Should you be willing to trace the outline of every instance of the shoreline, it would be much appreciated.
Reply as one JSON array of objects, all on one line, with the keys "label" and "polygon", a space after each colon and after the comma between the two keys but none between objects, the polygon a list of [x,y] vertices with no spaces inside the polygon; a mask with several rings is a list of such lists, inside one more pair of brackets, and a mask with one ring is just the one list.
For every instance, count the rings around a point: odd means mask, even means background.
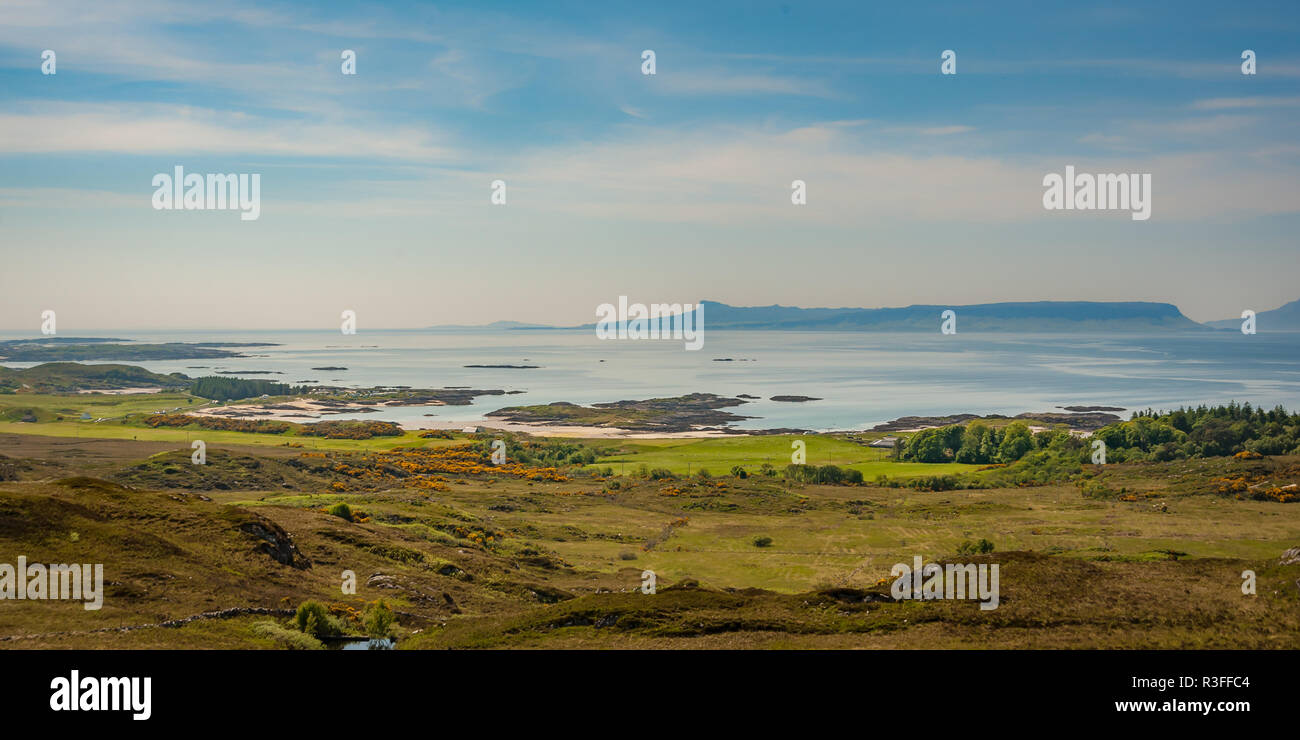
[{"label": "shoreline", "polygon": [[542,422],[490,422],[396,422],[404,429],[410,431],[430,430],[463,431],[471,427],[479,431],[492,430],[536,436],[587,439],[693,439],[750,436],[748,432],[731,432],[715,429],[700,429],[688,431],[669,432],[636,430],[613,427],[599,427],[572,425],[553,425]]},{"label": "shoreline", "polygon": [[[645,431],[622,428],[556,424],[540,422],[480,421],[394,421],[405,431],[463,431],[471,427],[480,430],[489,429],[540,436],[600,439],[680,439],[738,436],[748,436],[750,432],[732,432],[709,428],[673,432]],[[276,408],[247,404],[199,408],[188,411],[188,415],[247,420],[264,420],[306,423],[329,420],[340,415],[363,413],[362,409],[373,409],[377,413],[383,408],[446,407],[446,403],[436,402],[416,405],[385,402],[367,405],[354,404],[344,408],[320,404],[310,399],[298,399],[273,404]]]},{"label": "shoreline", "polygon": [[[991,414],[986,417],[970,414],[936,417],[906,416],[863,429],[800,430],[796,429],[744,429],[732,427],[700,426],[685,430],[642,430],[613,426],[570,424],[542,421],[510,421],[485,418],[458,421],[436,420],[392,421],[406,431],[438,431],[479,432],[492,430],[533,436],[584,439],[696,439],[759,436],[785,433],[794,434],[912,434],[926,429],[937,428],[958,421],[962,423],[977,419],[1025,422],[1033,434],[1051,429],[1032,417],[1043,415],[1027,412],[1017,417]],[[248,420],[263,420],[305,423],[333,420],[340,416],[375,413],[391,408],[447,407],[446,403],[438,401],[416,404],[385,401],[368,404],[353,402],[343,406],[323,403],[307,397],[267,405],[235,404],[191,409],[186,413],[195,416]],[[1082,413],[1072,418],[1085,424],[1080,426],[1068,425],[1071,435],[1085,438],[1091,436],[1098,417]],[[1061,414],[1059,423],[1069,423],[1071,415]]]}]

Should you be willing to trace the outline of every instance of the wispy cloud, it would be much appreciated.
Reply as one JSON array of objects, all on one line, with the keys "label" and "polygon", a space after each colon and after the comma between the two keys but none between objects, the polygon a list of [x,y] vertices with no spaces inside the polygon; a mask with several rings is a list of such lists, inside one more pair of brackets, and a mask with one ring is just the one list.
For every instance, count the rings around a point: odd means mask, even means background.
[{"label": "wispy cloud", "polygon": [[[753,224],[785,222],[819,222],[851,230],[885,222],[1035,222],[1046,217],[1041,205],[1043,175],[1072,163],[1087,172],[1152,172],[1155,182],[1155,211],[1161,220],[1192,221],[1267,213],[1298,213],[1289,167],[1244,163],[1236,151],[1062,161],[1058,158],[1003,158],[952,153],[935,155],[884,150],[874,146],[868,130],[819,125],[777,132],[721,126],[704,132],[639,128],[603,143],[544,150],[523,157],[507,179],[526,184],[528,195],[514,201],[519,207],[592,217],[690,223]],[[808,185],[808,206],[794,207],[789,204],[790,182],[802,178]],[[1221,183],[1234,183],[1226,192]]]},{"label": "wispy cloud", "polygon": [[785,95],[829,98],[835,95],[823,80],[756,73],[737,73],[720,70],[702,71],[689,70],[676,72],[661,67],[656,76],[659,89],[668,93],[690,95]]},{"label": "wispy cloud", "polygon": [[923,136],[948,136],[972,132],[976,130],[973,126],[960,125],[950,125],[946,126],[925,127],[893,128],[889,131],[912,133]]},{"label": "wispy cloud", "polygon": [[427,130],[398,127],[373,128],[298,120],[266,119],[245,114],[190,107],[152,104],[126,106],[118,104],[61,103],[42,106],[42,112],[0,113],[0,153],[29,153],[86,152],[132,154],[177,154],[222,153],[359,158],[370,157],[426,161],[450,159],[453,151],[433,138]]},{"label": "wispy cloud", "polygon": [[1214,98],[1195,101],[1191,107],[1198,110],[1256,109],[1300,106],[1300,97],[1275,97],[1257,96],[1250,97]]}]

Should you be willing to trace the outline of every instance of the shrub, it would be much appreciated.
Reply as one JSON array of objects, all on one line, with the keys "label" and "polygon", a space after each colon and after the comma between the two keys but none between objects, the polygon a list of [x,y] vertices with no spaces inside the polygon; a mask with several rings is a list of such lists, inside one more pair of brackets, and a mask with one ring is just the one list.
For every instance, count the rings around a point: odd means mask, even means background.
[{"label": "shrub", "polygon": [[372,638],[383,638],[389,636],[396,622],[394,614],[382,599],[367,607],[363,616],[363,625],[368,636]]},{"label": "shrub", "polygon": [[281,434],[290,431],[294,425],[286,422],[262,419],[254,420],[178,414],[155,414],[145,418],[144,423],[151,427],[181,427],[195,425],[205,429],[254,433]]},{"label": "shrub", "polygon": [[994,551],[994,546],[992,542],[987,539],[982,538],[977,542],[965,541],[958,546],[957,554],[962,555],[987,554]]},{"label": "shrub", "polygon": [[791,464],[785,468],[785,477],[796,482],[816,484],[849,484],[855,485],[863,483],[863,477],[861,471],[828,464],[824,466]]},{"label": "shrub", "polygon": [[1112,500],[1118,498],[1121,494],[1126,492],[1123,489],[1117,490],[1110,487],[1102,479],[1089,479],[1079,481],[1075,484],[1081,489],[1081,495],[1085,498],[1101,500]]},{"label": "shrub", "polygon": [[349,521],[353,521],[353,513],[350,506],[344,502],[338,502],[328,509],[329,514]]},{"label": "shrub", "polygon": [[400,436],[405,432],[399,425],[393,422],[379,421],[355,421],[338,420],[334,421],[324,421],[301,425],[298,433],[303,436],[320,437],[331,439],[344,439],[363,440],[378,436]]},{"label": "shrub", "polygon": [[323,649],[323,643],[309,634],[287,628],[272,620],[264,620],[254,624],[252,630],[256,636],[270,639],[282,647],[293,650],[316,650]]},{"label": "shrub", "polygon": [[315,637],[339,635],[345,633],[342,623],[330,613],[326,606],[316,601],[305,601],[298,607],[294,619],[297,629],[304,634]]},{"label": "shrub", "polygon": [[732,476],[742,479],[749,477],[747,472],[741,465],[737,465],[732,467],[731,472],[730,470]]},{"label": "shrub", "polygon": [[771,546],[773,541],[771,537],[767,536],[758,536],[753,539],[752,543],[755,547],[764,548]]}]

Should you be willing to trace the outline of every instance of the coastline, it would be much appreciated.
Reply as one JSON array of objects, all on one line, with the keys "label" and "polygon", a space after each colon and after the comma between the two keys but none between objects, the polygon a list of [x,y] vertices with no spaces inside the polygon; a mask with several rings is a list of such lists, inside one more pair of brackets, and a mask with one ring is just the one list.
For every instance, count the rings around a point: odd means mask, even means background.
[{"label": "coastline", "polygon": [[[943,426],[958,418],[967,421],[978,418],[1026,422],[1032,433],[1050,430],[1050,426],[1032,423],[1035,414],[1027,413],[1018,417],[962,415],[943,417],[905,417],[859,429],[786,430],[748,429],[701,425],[684,430],[645,430],[606,425],[585,425],[546,421],[526,421],[483,419],[464,421],[426,420],[393,422],[406,431],[497,431],[534,436],[582,439],[692,439],[759,436],[777,433],[828,434],[900,433],[909,434]],[[379,413],[385,408],[444,407],[449,404],[438,401],[415,404],[387,401],[367,404],[356,402],[340,405],[307,398],[264,404],[236,404],[198,408],[187,411],[190,415],[245,420],[264,420],[297,423],[313,423],[352,414]],[[1094,431],[1085,424],[1068,426],[1072,435],[1087,438]],[[1096,421],[1096,417],[1080,414],[1076,417],[1079,422]],[[1070,417],[1062,414],[1060,423],[1067,423]]]},{"label": "coastline", "polygon": [[[489,429],[540,436],[598,439],[680,439],[739,436],[748,436],[749,432],[728,431],[710,428],[670,432],[646,431],[612,427],[553,424],[545,422],[483,421],[430,421],[394,421],[406,431],[461,431],[472,427],[479,430]],[[196,416],[249,420],[263,420],[308,423],[325,420],[345,414],[366,413],[365,408],[377,412],[382,408],[394,407],[411,408],[411,404],[384,402],[372,404],[351,404],[346,407],[324,405],[309,399],[296,399],[272,404],[275,408],[251,404],[237,404],[193,409],[186,413]],[[418,406],[441,407],[448,405],[441,402],[430,402]]]},{"label": "coastline", "polygon": [[513,433],[520,433],[534,436],[591,439],[687,439],[750,436],[751,432],[731,432],[715,429],[702,429],[674,432],[633,430],[621,428],[550,424],[542,422],[439,422],[397,423],[408,431],[429,430],[440,430],[461,431],[472,427],[480,431],[491,430]]}]

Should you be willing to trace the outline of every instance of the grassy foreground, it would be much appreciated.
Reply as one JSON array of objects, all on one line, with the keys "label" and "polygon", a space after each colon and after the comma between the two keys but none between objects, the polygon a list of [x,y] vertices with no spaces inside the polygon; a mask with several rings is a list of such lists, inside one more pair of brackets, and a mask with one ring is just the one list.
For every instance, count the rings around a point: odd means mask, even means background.
[{"label": "grassy foreground", "polygon": [[[1300,565],[1280,565],[1279,554],[1300,544],[1300,506],[1224,495],[1220,480],[1292,471],[1300,460],[1204,460],[1106,466],[1105,482],[1131,499],[1087,497],[1074,484],[934,492],[864,486],[804,485],[766,476],[651,480],[522,466],[493,469],[479,451],[443,446],[416,451],[321,451],[210,443],[207,466],[190,465],[188,447],[164,442],[0,434],[0,562],[103,562],[107,592],[102,611],[89,611],[70,601],[7,601],[0,610],[0,647],[265,648],[302,647],[286,637],[292,611],[307,599],[328,604],[344,623],[380,599],[396,611],[398,648],[495,647],[1177,647],[1300,648]],[[889,597],[890,567],[918,555],[926,560],[999,563],[1002,605],[981,612],[974,601],[895,601]],[[709,467],[752,454],[742,439],[642,445],[619,454],[667,454],[676,447],[714,455]],[[983,538],[996,545],[992,554],[958,555],[964,544]],[[789,439],[757,438],[775,454],[789,449]],[[644,571],[654,571],[658,593],[640,593]],[[1257,574],[1256,594],[1242,594],[1244,570]],[[356,593],[343,592],[344,570],[356,575]]]}]

